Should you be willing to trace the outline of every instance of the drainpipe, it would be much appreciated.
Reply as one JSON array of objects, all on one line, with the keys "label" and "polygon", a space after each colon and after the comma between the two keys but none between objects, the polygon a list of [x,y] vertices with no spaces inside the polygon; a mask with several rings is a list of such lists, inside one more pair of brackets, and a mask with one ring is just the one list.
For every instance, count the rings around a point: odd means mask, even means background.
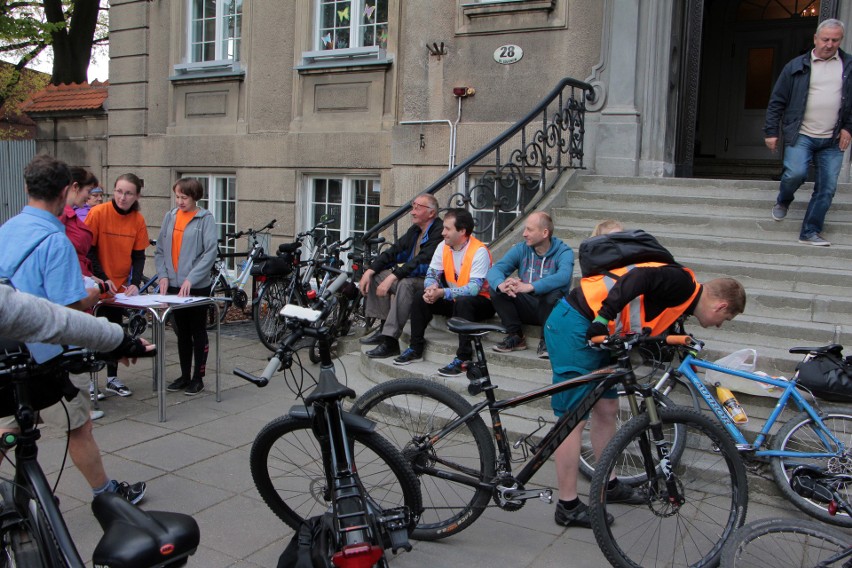
[{"label": "drainpipe", "polygon": [[454,123],[447,119],[408,121],[400,121],[400,125],[446,124],[450,127],[450,144],[448,160],[448,170],[452,170],[455,166],[457,135],[457,128],[461,118],[462,106],[462,99],[468,96],[475,94],[475,89],[471,87],[454,87],[453,94],[458,100],[458,107],[457,116]]}]

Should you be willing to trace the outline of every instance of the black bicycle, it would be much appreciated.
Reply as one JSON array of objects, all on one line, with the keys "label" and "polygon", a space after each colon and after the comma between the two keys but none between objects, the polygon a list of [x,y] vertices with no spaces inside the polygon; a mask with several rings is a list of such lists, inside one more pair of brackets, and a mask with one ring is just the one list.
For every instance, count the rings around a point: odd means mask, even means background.
[{"label": "black bicycle", "polygon": [[[720,567],[725,568],[749,568],[754,567],[793,568],[852,567],[852,537],[849,532],[810,520],[785,518],[781,519],[765,519],[749,523],[736,531],[734,537],[724,546]],[[801,466],[794,470],[789,482],[792,490],[803,497],[825,504],[832,515],[840,510],[852,516],[852,507],[843,497],[848,486],[852,483],[852,476],[823,469]]]},{"label": "black bicycle", "polygon": [[[319,282],[315,279],[324,254],[325,228],[334,223],[334,219],[323,218],[316,226],[309,230],[298,234],[293,242],[280,245],[278,249],[278,258],[286,259],[266,275],[262,267],[256,267],[256,278],[261,282],[253,307],[253,317],[258,335],[262,343],[271,351],[275,351],[286,331],[287,319],[279,317],[281,309],[288,304],[303,306],[310,306],[315,299]],[[310,252],[309,258],[301,258],[303,248]]]},{"label": "black bicycle", "polygon": [[[23,344],[0,339],[0,387],[3,415],[15,415],[20,428],[20,434],[6,433],[0,440],[0,449],[7,458],[10,450],[14,449],[15,478],[0,481],[0,566],[59,568],[83,568],[85,564],[79,554],[58,506],[58,502],[37,460],[39,431],[36,425],[35,411],[60,398],[63,391],[69,396],[76,394],[76,390],[67,379],[68,372],[79,373],[97,371],[104,365],[93,353],[83,350],[70,350],[45,365],[35,365]],[[121,568],[135,568],[185,565],[188,557],[194,553],[201,539],[197,523],[188,515],[166,512],[142,511],[115,493],[105,493],[93,499],[92,510],[105,533],[93,551],[93,565]]]},{"label": "black bicycle", "polygon": [[[601,346],[615,355],[618,364],[559,384],[550,385],[504,400],[497,400],[485,358],[481,337],[491,331],[506,333],[501,326],[448,319],[449,330],[472,337],[475,359],[467,363],[468,392],[473,396],[483,394],[486,400],[473,405],[447,387],[431,380],[410,378],[387,381],[369,390],[356,401],[353,412],[377,422],[380,433],[398,445],[420,478],[425,510],[412,537],[430,541],[453,535],[470,526],[492,501],[503,510],[516,511],[529,499],[552,500],[552,488],[530,486],[530,481],[604,393],[615,385],[622,384],[635,416],[616,434],[596,465],[589,502],[590,516],[601,550],[615,566],[639,566],[655,557],[674,558],[674,565],[711,566],[718,562],[721,547],[735,529],[744,523],[747,504],[747,482],[745,469],[730,438],[715,422],[691,409],[658,405],[649,385],[639,384],[629,358],[633,347],[692,341],[690,336],[647,337],[640,335],[606,337]],[[508,425],[514,418],[509,410],[589,382],[596,384],[578,406],[558,419],[548,431],[538,434],[549,424],[543,417],[533,422],[533,431],[510,437]],[[635,474],[638,491],[646,497],[642,505],[618,505],[607,503],[604,485],[616,474]],[[491,415],[493,439],[480,414],[486,411]],[[525,462],[521,470],[513,473],[512,462]],[[611,527],[605,522],[609,513],[616,518]]]},{"label": "black bicycle", "polygon": [[[261,387],[281,368],[289,374],[288,386],[305,404],[292,407],[288,414],[267,424],[256,437],[250,455],[252,477],[261,496],[274,513],[296,531],[307,518],[325,514],[330,515],[331,537],[327,560],[338,566],[387,566],[383,550],[410,550],[408,535],[417,523],[422,506],[419,484],[408,462],[392,444],[374,432],[375,425],[368,420],[343,411],[342,399],[355,397],[354,391],[338,381],[330,352],[329,328],[314,326],[332,311],[336,298],[335,294],[348,280],[347,273],[338,271],[339,275],[312,309],[291,305],[283,309],[282,317],[286,318],[289,332],[281,341],[260,378],[236,368],[233,373]],[[322,365],[316,384],[299,359],[295,346],[303,336],[318,339]],[[294,360],[301,371],[297,374],[293,368]]]}]

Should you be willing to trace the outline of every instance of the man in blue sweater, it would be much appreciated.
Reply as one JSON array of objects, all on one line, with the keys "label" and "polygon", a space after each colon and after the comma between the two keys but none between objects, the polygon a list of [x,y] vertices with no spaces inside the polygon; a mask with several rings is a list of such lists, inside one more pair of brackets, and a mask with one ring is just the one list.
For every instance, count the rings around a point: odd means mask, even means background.
[{"label": "man in blue sweater", "polygon": [[[505,339],[493,348],[496,352],[507,352],[527,349],[522,330],[522,324],[543,325],[558,300],[569,290],[573,271],[574,254],[570,247],[553,235],[553,221],[547,213],[535,212],[528,216],[523,233],[524,241],[513,246],[506,255],[487,272],[487,279],[492,292],[491,300],[503,324],[509,332]],[[542,338],[538,347],[538,357],[549,358],[545,342]],[[518,277],[510,277],[516,270]]]}]

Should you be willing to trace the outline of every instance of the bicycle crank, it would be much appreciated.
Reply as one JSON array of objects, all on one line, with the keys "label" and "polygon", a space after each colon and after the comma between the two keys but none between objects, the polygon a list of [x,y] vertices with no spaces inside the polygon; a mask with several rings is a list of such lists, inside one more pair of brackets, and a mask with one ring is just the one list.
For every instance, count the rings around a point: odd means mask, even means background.
[{"label": "bicycle crank", "polygon": [[553,490],[549,488],[525,490],[521,484],[515,484],[511,487],[503,486],[496,486],[495,502],[503,509],[509,511],[514,511],[519,509],[523,506],[525,501],[537,498],[548,504],[552,503]]}]

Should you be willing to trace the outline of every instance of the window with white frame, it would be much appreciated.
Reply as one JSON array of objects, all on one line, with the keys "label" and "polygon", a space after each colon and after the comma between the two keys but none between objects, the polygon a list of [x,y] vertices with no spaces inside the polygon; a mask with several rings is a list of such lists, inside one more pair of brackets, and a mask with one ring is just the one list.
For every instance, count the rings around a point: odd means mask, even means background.
[{"label": "window with white frame", "polygon": [[[224,238],[226,233],[233,233],[237,231],[236,214],[236,176],[213,174],[201,174],[193,173],[186,176],[193,177],[199,180],[204,188],[204,199],[199,200],[198,204],[213,213],[217,226],[217,237],[223,240],[223,244],[219,244],[222,253],[237,253],[237,245],[236,241]],[[228,270],[235,270],[238,259],[231,257],[226,259]]]},{"label": "window with white frame", "polygon": [[243,0],[190,0],[189,31],[189,62],[194,63],[219,62],[234,62],[240,60],[241,29],[242,19]]},{"label": "window with white frame", "polygon": [[379,179],[375,177],[343,176],[318,176],[308,176],[306,185],[307,201],[306,229],[314,226],[324,218],[333,219],[326,232],[329,243],[352,236],[358,238],[380,220],[380,206],[381,184]]},{"label": "window with white frame", "polygon": [[315,23],[316,34],[314,50],[342,50],[369,47],[387,48],[388,34],[388,0],[317,0]]}]

